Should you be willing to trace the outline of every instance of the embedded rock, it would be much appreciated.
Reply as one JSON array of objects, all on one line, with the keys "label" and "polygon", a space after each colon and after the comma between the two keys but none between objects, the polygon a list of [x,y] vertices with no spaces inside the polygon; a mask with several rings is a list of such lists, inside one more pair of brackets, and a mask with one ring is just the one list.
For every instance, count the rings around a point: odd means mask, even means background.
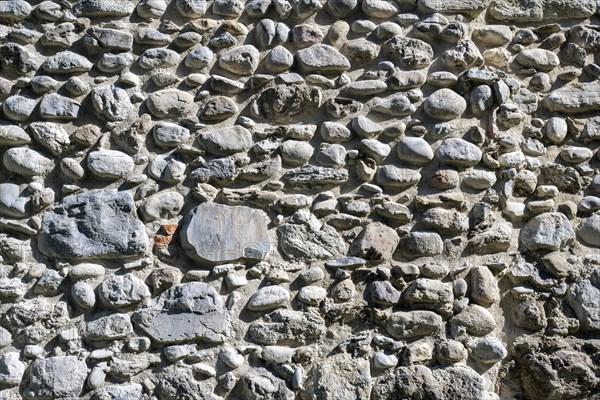
[{"label": "embedded rock", "polygon": [[220,156],[226,156],[249,150],[253,144],[252,135],[246,128],[237,125],[230,128],[225,128],[200,134],[198,140],[200,147],[213,154]]},{"label": "embedded rock", "polygon": [[290,294],[286,289],[280,286],[275,285],[273,286],[267,286],[260,289],[251,297],[248,303],[247,308],[252,311],[272,311],[290,300]]},{"label": "embedded rock", "polygon": [[28,382],[23,392],[24,398],[29,399],[51,400],[61,398],[78,398],[82,392],[85,380],[87,376],[87,367],[85,361],[80,360],[74,356],[57,356],[51,358],[36,360],[31,364],[29,371]]},{"label": "embedded rock", "polygon": [[582,280],[573,284],[567,292],[566,297],[566,302],[574,311],[580,322],[581,328],[586,331],[596,331],[600,330],[600,308],[596,300],[598,295],[600,295],[600,288],[589,279],[582,279]]},{"label": "embedded rock", "polygon": [[133,171],[134,163],[131,157],[122,152],[114,150],[101,150],[89,153],[87,164],[89,170],[95,175],[100,178],[107,179],[117,179],[125,177]]},{"label": "embedded rock", "polygon": [[[182,246],[190,258],[211,265],[240,261],[257,262],[267,257],[271,249],[267,228],[268,221],[264,213],[247,207],[239,206],[229,206],[212,203],[204,203],[192,210],[185,216],[181,228],[181,238]],[[244,229],[250,225],[253,229]]]},{"label": "embedded rock", "polygon": [[94,65],[84,57],[76,53],[69,51],[63,51],[48,58],[41,66],[44,71],[48,73],[61,74],[83,73],[89,71]]},{"label": "embedded rock", "polygon": [[482,157],[482,152],[478,147],[471,143],[470,143],[463,139],[457,138],[450,138],[444,140],[437,149],[436,154],[438,159],[445,164],[458,167],[467,167],[477,165]]},{"label": "embedded rock", "polygon": [[291,259],[323,259],[334,258],[340,255],[345,246],[335,229],[329,225],[321,223],[314,215],[298,212],[291,217],[289,222],[278,227],[277,231],[279,238],[279,244],[284,254]]},{"label": "embedded rock", "polygon": [[492,0],[451,0],[447,1],[431,0],[419,0],[418,3],[419,8],[422,12],[429,13],[458,13],[470,15],[477,15],[486,9]]},{"label": "embedded rock", "polygon": [[16,147],[6,150],[3,156],[3,163],[7,170],[20,175],[29,176],[39,176],[44,175],[51,171],[54,167],[54,161],[46,157],[37,151],[24,147]]},{"label": "embedded rock", "polygon": [[575,239],[575,233],[570,222],[564,214],[556,212],[547,212],[539,215],[533,218],[521,229],[520,236],[520,242],[526,249],[531,251],[542,250],[561,250],[571,245]]},{"label": "embedded rock", "polygon": [[372,379],[370,375],[370,366],[367,359],[359,357],[354,358],[346,353],[340,353],[330,358],[323,364],[314,367],[308,374],[309,378],[305,389],[301,395],[302,400],[324,399],[349,399],[354,398],[358,399],[369,398],[372,385]]},{"label": "embedded rock", "polygon": [[81,333],[84,340],[93,341],[102,341],[122,339],[127,338],[133,334],[133,327],[127,314],[120,314],[116,313],[114,314],[106,315],[84,323],[81,329]]},{"label": "embedded rock", "polygon": [[304,312],[284,309],[274,311],[267,315],[261,320],[254,321],[250,325],[247,334],[252,341],[265,345],[301,345],[318,341],[325,333],[326,329],[324,320],[319,316],[311,312]]},{"label": "embedded rock", "polygon": [[289,123],[294,117],[299,117],[320,106],[322,98],[322,94],[320,89],[302,84],[294,84],[290,85],[278,85],[262,91],[255,103],[256,107],[255,114],[260,117],[273,122]]},{"label": "embedded rock", "polygon": [[201,341],[207,343],[222,343],[230,333],[230,320],[219,295],[212,287],[200,282],[191,282],[178,285],[164,292],[147,306],[136,312],[132,315],[132,320],[135,326],[159,344],[172,344]]},{"label": "embedded rock", "polygon": [[375,261],[390,260],[400,240],[395,230],[379,222],[375,222],[366,226],[354,241],[350,247],[351,254],[358,257]]},{"label": "embedded rock", "polygon": [[384,55],[398,65],[410,69],[421,69],[430,65],[433,57],[433,50],[431,46],[420,39],[408,38],[401,36],[397,36],[388,40],[383,47]]},{"label": "embedded rock", "polygon": [[118,309],[137,304],[150,296],[150,291],[144,282],[132,274],[128,273],[123,275],[112,275],[101,283],[98,288],[98,296],[104,306],[110,309]]},{"label": "embedded rock", "polygon": [[406,312],[397,312],[393,313],[388,320],[386,327],[388,333],[395,338],[402,340],[425,337],[440,331],[443,321],[441,316],[432,311],[425,311],[418,310]]},{"label": "embedded rock", "polygon": [[300,67],[304,72],[309,73],[317,72],[322,73],[340,73],[350,69],[350,63],[346,57],[341,54],[333,47],[323,44],[316,44],[305,49],[299,50],[296,54],[296,59]]},{"label": "embedded rock", "polygon": [[[30,53],[25,47],[15,43],[8,43],[0,46],[0,68],[4,71],[8,71],[20,75],[25,75],[37,69],[38,65],[35,56]],[[26,4],[25,2],[20,2]]]},{"label": "embedded rock", "polygon": [[78,259],[119,259],[143,255],[148,247],[148,239],[143,225],[136,215],[135,208],[131,194],[114,190],[94,190],[85,193],[65,197],[62,203],[44,215],[38,241],[39,250],[51,258]]},{"label": "embedded rock", "polygon": [[426,99],[424,103],[424,110],[429,117],[444,121],[451,120],[461,116],[464,112],[466,110],[467,104],[463,97],[457,94],[457,93],[450,89],[443,88],[435,92]]},{"label": "embedded rock", "polygon": [[165,89],[152,93],[147,99],[147,105],[148,109],[152,115],[158,118],[163,118],[180,116],[185,115],[190,112],[193,106],[193,98],[191,94],[177,89]]},{"label": "embedded rock", "polygon": [[116,2],[109,0],[80,0],[75,6],[74,11],[76,15],[86,17],[120,17],[127,16],[133,12],[135,5],[128,1]]},{"label": "embedded rock", "polygon": [[92,90],[91,97],[94,111],[102,118],[112,122],[125,120],[131,112],[133,107],[128,94],[124,89],[112,85],[108,86],[97,87]]},{"label": "embedded rock", "polygon": [[551,112],[559,112],[567,114],[576,114],[600,110],[600,84],[594,82],[575,85],[567,85],[562,88],[553,91],[544,98],[543,103],[546,109]]}]

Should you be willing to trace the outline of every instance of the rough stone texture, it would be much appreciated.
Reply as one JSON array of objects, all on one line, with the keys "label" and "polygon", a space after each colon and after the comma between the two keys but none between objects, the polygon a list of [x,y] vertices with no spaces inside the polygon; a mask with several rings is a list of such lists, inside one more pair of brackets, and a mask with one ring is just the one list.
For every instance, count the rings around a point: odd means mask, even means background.
[{"label": "rough stone texture", "polygon": [[302,400],[331,399],[350,399],[354,398],[358,399],[367,398],[370,394],[372,382],[370,374],[370,367],[368,361],[363,358],[353,358],[346,353],[342,353],[332,357],[325,363],[315,368],[311,376],[311,380],[307,382],[305,390],[301,395]]},{"label": "rough stone texture", "polygon": [[166,291],[161,295],[153,300],[150,305],[134,313],[132,319],[136,327],[147,334],[151,339],[161,344],[186,343],[184,342],[201,341],[211,343],[222,343],[230,333],[231,328],[229,318],[218,294],[214,289],[201,282],[192,282],[178,285]]},{"label": "rough stone texture", "polygon": [[84,194],[65,197],[62,204],[45,214],[42,224],[38,244],[40,251],[53,258],[76,259],[88,259],[125,258],[143,255],[148,247],[148,239],[142,223],[137,217],[132,197],[128,192],[119,192],[115,190],[95,190]]},{"label": "rough stone texture", "polygon": [[27,385],[23,392],[23,396],[27,399],[39,399],[48,400],[60,398],[77,398],[81,393],[87,373],[87,367],[84,361],[80,360],[74,356],[58,356],[34,361],[30,368]]},{"label": "rough stone texture", "polygon": [[600,16],[598,0],[36,0],[1,0],[0,5],[0,162],[0,399],[114,400],[471,399],[591,400],[600,398],[599,360],[600,232],[600,82]]}]

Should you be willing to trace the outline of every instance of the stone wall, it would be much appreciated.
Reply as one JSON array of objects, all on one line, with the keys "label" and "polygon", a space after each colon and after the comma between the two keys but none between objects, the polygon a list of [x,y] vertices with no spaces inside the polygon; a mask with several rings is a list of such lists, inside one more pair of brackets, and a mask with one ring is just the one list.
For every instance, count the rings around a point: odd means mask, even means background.
[{"label": "stone wall", "polygon": [[223,399],[256,400],[388,400],[600,399],[600,180],[597,150],[600,137],[600,28],[595,0],[117,0],[0,1],[0,157],[0,399],[185,400]]}]

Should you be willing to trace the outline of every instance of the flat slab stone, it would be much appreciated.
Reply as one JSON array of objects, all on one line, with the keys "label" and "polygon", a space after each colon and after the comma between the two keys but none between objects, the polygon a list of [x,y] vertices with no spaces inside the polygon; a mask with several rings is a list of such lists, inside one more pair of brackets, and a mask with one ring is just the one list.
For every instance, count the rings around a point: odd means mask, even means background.
[{"label": "flat slab stone", "polygon": [[567,114],[573,114],[596,111],[600,110],[600,83],[596,82],[580,83],[576,85],[569,85],[554,91],[549,94],[544,98],[543,103],[546,109],[551,112],[561,112]]},{"label": "flat slab stone", "polygon": [[199,135],[198,140],[201,147],[210,153],[221,156],[226,156],[241,152],[250,149],[253,144],[252,134],[245,128],[240,125],[211,131]]},{"label": "flat slab stone", "polygon": [[268,218],[264,212],[243,206],[228,206],[215,203],[204,203],[189,212],[184,219],[180,234],[182,246],[186,251],[189,257],[198,261],[210,264],[216,264],[243,261],[257,262],[267,257],[271,247],[268,232]]},{"label": "flat slab stone", "polygon": [[98,0],[80,0],[75,6],[74,11],[77,16],[94,17],[120,17],[127,16],[133,12],[134,8],[134,4],[130,2],[126,1]]},{"label": "flat slab stone", "polygon": [[299,50],[296,54],[297,61],[302,70],[308,73],[312,72],[331,73],[340,73],[350,69],[350,63],[346,57],[341,54],[333,47],[323,44],[317,44],[309,47],[305,49]]},{"label": "flat slab stone", "polygon": [[148,307],[136,312],[132,316],[132,320],[136,327],[146,334],[153,340],[161,344],[173,344],[199,341],[211,343],[222,343],[230,333],[231,327],[229,316],[222,303],[221,298],[215,289],[201,282],[191,282],[178,285],[166,291],[153,301]]},{"label": "flat slab stone", "polygon": [[418,5],[420,10],[425,13],[461,13],[471,15],[479,14],[487,8],[491,1],[492,0],[419,0]]},{"label": "flat slab stone", "polygon": [[138,218],[132,195],[128,192],[119,192],[113,189],[106,190],[95,190],[80,194],[65,197],[62,203],[44,215],[38,241],[38,245],[41,252],[52,258],[79,259],[120,259],[143,255],[148,247],[148,238],[143,224]]}]

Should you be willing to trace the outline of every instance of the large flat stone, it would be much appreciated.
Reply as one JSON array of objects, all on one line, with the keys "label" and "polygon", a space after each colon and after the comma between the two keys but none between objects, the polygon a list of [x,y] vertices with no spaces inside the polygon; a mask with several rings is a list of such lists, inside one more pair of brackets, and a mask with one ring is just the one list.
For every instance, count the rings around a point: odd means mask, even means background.
[{"label": "large flat stone", "polygon": [[191,282],[178,285],[166,291],[152,302],[149,306],[134,313],[131,318],[136,327],[146,334],[153,340],[161,344],[171,344],[200,341],[211,343],[222,343],[230,333],[231,326],[228,314],[223,306],[220,296],[215,290],[204,283],[198,282]]},{"label": "large flat stone", "polygon": [[44,215],[38,241],[38,245],[41,252],[52,258],[77,259],[120,259],[143,255],[148,247],[148,239],[143,224],[138,218],[132,195],[128,192],[120,192],[110,189],[108,190],[95,190],[80,194],[65,197],[62,203]]},{"label": "large flat stone", "polygon": [[600,83],[596,82],[580,83],[576,85],[567,85],[560,89],[553,91],[544,98],[543,103],[546,109],[551,112],[561,112],[567,114],[573,114],[596,111],[600,111]]},{"label": "large flat stone", "polygon": [[429,13],[461,13],[471,15],[475,15],[480,13],[485,10],[490,3],[491,0],[419,0],[419,8],[422,12]]},{"label": "large flat stone", "polygon": [[243,261],[257,262],[267,257],[270,250],[270,243],[267,226],[268,220],[264,212],[243,206],[228,206],[215,203],[204,203],[189,212],[184,219],[181,231],[181,242],[183,247],[192,259],[209,264],[216,264]]}]

